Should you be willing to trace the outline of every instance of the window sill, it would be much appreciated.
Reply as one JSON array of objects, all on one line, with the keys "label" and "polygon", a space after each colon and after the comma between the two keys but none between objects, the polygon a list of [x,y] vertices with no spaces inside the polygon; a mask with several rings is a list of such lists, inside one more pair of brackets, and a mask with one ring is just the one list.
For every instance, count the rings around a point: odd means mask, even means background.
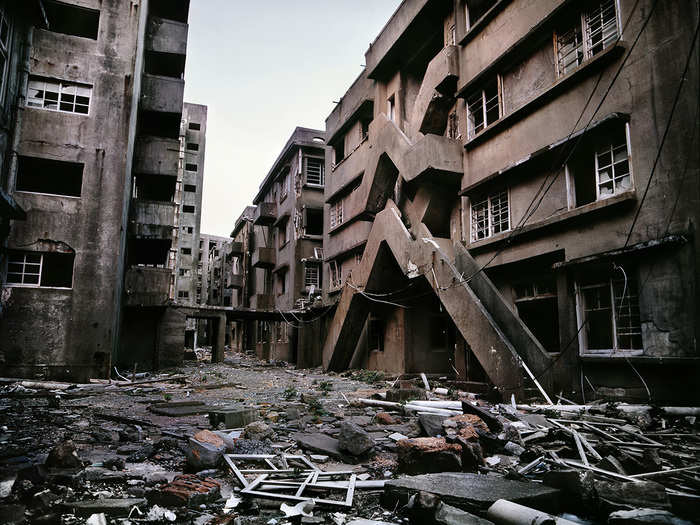
[{"label": "window sill", "polygon": [[67,291],[71,291],[74,289],[71,287],[59,287],[41,286],[31,285],[12,283],[3,283],[3,287],[14,288],[30,289],[45,290],[56,290]]},{"label": "window sill", "polygon": [[[593,57],[585,61],[573,71],[558,79],[549,87],[542,92],[490,125],[468,140],[464,145],[465,150],[471,150],[492,136],[499,133],[545,104],[557,96],[573,82],[603,66],[624,52],[627,47],[619,42],[617,44],[599,53]],[[464,88],[469,89],[472,83]]]},{"label": "window sill", "polygon": [[552,216],[534,223],[527,224],[515,233],[511,230],[496,235],[485,239],[470,243],[466,246],[470,251],[475,250],[489,249],[494,247],[511,239],[517,239],[524,235],[559,225],[562,225],[593,213],[600,212],[611,208],[628,204],[636,201],[636,194],[635,190],[632,190],[604,199],[592,202],[573,209],[558,213]]},{"label": "window sill", "polygon": [[331,168],[331,172],[333,172],[340,166],[349,158],[351,157],[353,153],[359,149],[367,140],[368,142],[368,135],[364,137],[363,137],[359,144],[342,159],[338,162],[334,164],[332,164]]},{"label": "window sill", "polygon": [[305,182],[303,186],[304,188],[323,191],[324,189],[324,184],[316,184]]},{"label": "window sill", "polygon": [[71,199],[79,200],[82,196],[78,196],[59,194],[47,193],[41,192],[37,192],[25,190],[17,190],[16,188],[15,193],[19,194],[30,195],[37,195],[51,197],[55,197]]}]

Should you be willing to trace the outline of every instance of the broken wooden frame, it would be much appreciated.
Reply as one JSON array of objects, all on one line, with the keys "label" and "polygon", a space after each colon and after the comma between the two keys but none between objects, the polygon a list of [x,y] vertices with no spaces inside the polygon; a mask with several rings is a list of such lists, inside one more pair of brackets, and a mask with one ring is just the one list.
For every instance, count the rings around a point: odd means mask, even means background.
[{"label": "broken wooden frame", "polygon": [[[313,500],[317,504],[343,507],[348,508],[352,506],[356,482],[356,474],[349,473],[350,478],[347,484],[345,497],[341,500],[334,500],[309,496],[304,496],[304,491],[341,489],[346,487],[339,487],[323,482],[319,482],[319,478],[334,477],[342,475],[348,476],[348,472],[325,472],[317,470],[306,474],[302,481],[272,480],[268,478],[274,474],[262,474],[240,492],[243,494],[280,500],[300,502]],[[294,494],[277,493],[272,490],[295,490]]]}]

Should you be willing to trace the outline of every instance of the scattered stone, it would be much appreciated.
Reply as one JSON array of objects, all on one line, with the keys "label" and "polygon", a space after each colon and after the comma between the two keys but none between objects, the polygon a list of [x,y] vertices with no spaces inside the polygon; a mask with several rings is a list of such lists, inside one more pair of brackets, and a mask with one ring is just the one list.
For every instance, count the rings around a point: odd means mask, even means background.
[{"label": "scattered stone", "polygon": [[0,515],[2,518],[2,522],[6,524],[17,524],[25,522],[25,506],[18,504],[8,504],[6,505],[0,505]]},{"label": "scattered stone", "polygon": [[127,517],[133,507],[142,507],[146,505],[146,500],[142,498],[120,498],[116,499],[101,499],[77,502],[69,502],[63,503],[63,507],[77,515],[82,516],[87,516],[102,513],[112,516],[121,517]]},{"label": "scattered stone", "polygon": [[343,454],[340,449],[338,440],[324,434],[317,434],[295,433],[290,436],[291,438],[296,441],[299,447],[303,449],[337,458],[342,458]]},{"label": "scattered stone", "polygon": [[92,514],[86,521],[86,525],[107,525],[108,522],[104,513],[100,513],[98,514]]},{"label": "scattered stone", "polygon": [[267,442],[249,439],[237,439],[231,452],[235,454],[274,454],[275,452],[269,441]]},{"label": "scattered stone", "polygon": [[396,432],[390,435],[387,437],[393,441],[397,442],[404,439],[410,439],[406,435]]},{"label": "scattered stone", "polygon": [[33,501],[39,506],[43,508],[51,508],[55,502],[59,500],[61,496],[55,495],[49,488],[44,490],[36,493],[33,497]]},{"label": "scattered stone", "polygon": [[436,414],[423,413],[418,415],[419,422],[425,433],[430,437],[444,436],[445,434],[443,427],[443,423],[448,417],[448,416]]},{"label": "scattered stone", "polygon": [[512,481],[496,476],[488,476],[469,473],[454,473],[444,472],[408,477],[386,481],[383,502],[386,508],[394,508],[397,502],[406,504],[410,496],[420,491],[428,492],[437,496],[445,503],[470,512],[481,513],[499,499],[504,499],[522,504],[553,511],[557,509],[560,491],[531,482]]},{"label": "scattered stone", "polygon": [[45,465],[50,468],[60,468],[64,469],[77,468],[81,468],[83,465],[82,461],[78,455],[75,445],[70,439],[55,446],[50,452],[46,461]]},{"label": "scattered stone", "polygon": [[199,432],[189,439],[189,445],[186,452],[188,462],[194,469],[199,470],[216,467],[220,461],[226,449],[226,445],[221,437],[210,431],[204,430]]},{"label": "scattered stone", "polygon": [[126,472],[113,470],[101,467],[87,467],[82,473],[83,478],[87,481],[112,482],[122,482],[126,480]]},{"label": "scattered stone", "polygon": [[212,478],[201,478],[192,474],[183,474],[175,477],[173,481],[151,493],[149,497],[150,502],[166,507],[171,506],[193,506],[207,503],[213,501],[219,497],[220,491],[220,484]]},{"label": "scattered stone", "polygon": [[677,517],[670,512],[656,509],[643,508],[631,510],[614,512],[609,515],[608,520],[608,525],[642,525],[646,524],[651,525],[692,525],[692,523],[683,519]]},{"label": "scattered stone", "polygon": [[376,422],[383,425],[393,425],[398,423],[398,420],[388,413],[384,412],[378,412],[375,417]]},{"label": "scattered stone", "polygon": [[671,510],[671,503],[663,485],[652,481],[630,482],[610,482],[594,480],[594,488],[600,507],[607,513],[623,510],[632,510],[636,508],[645,508],[665,510]]},{"label": "scattered stone", "polygon": [[398,462],[401,471],[409,474],[443,472],[457,472],[462,470],[461,456],[462,450],[461,446],[456,444],[448,444],[444,438],[412,438],[397,442]]},{"label": "scattered stone", "polygon": [[427,400],[427,394],[425,390],[416,388],[400,388],[398,389],[391,389],[386,391],[386,400],[392,402],[398,402],[414,400]]},{"label": "scattered stone", "polygon": [[[498,417],[487,410],[473,404],[467,401],[462,401],[462,410],[464,414],[474,415],[480,418],[487,426],[489,431],[497,434],[503,431],[504,426],[502,421]],[[548,421],[546,426],[552,426]]]},{"label": "scattered stone", "polygon": [[440,502],[435,512],[434,519],[437,524],[442,525],[492,525],[492,522],[481,518],[473,514],[447,504]]},{"label": "scattered stone", "polygon": [[208,413],[211,409],[211,407],[200,401],[173,401],[169,402],[160,402],[149,406],[148,410],[156,414],[172,417],[180,417],[203,414]]},{"label": "scattered stone", "polygon": [[520,456],[525,452],[525,448],[521,446],[516,443],[509,441],[503,447],[505,452],[511,455],[516,456]]},{"label": "scattered stone", "polygon": [[443,422],[443,427],[446,433],[454,432],[458,435],[468,440],[476,440],[479,436],[477,431],[487,432],[490,430],[487,426],[478,416],[471,414],[464,414],[450,417]]},{"label": "scattered stone", "polygon": [[339,449],[346,451],[355,456],[359,456],[367,452],[373,448],[375,444],[370,435],[357,425],[347,421],[343,421],[340,426],[340,430],[338,442]]},{"label": "scattered stone", "polygon": [[224,424],[224,428],[242,428],[251,422],[260,420],[260,416],[258,410],[252,407],[230,407],[228,408],[222,408],[214,410],[210,410],[208,414],[210,423],[213,428],[217,428],[220,423]]},{"label": "scattered stone", "polygon": [[250,423],[245,426],[245,434],[246,438],[261,441],[267,438],[272,438],[273,432],[272,428],[268,425],[261,421],[255,421]]}]

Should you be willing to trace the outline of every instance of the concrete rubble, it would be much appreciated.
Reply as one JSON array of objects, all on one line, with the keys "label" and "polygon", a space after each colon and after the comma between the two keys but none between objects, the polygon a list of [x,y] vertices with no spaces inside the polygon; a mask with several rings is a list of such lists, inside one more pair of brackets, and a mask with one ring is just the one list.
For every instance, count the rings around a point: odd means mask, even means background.
[{"label": "concrete rubble", "polygon": [[0,432],[0,514],[6,523],[131,523],[154,522],[264,524],[318,523],[337,524],[454,524],[521,523],[527,516],[539,523],[686,524],[700,517],[700,439],[692,410],[621,405],[593,404],[571,409],[574,405],[494,404],[481,395],[454,389],[449,381],[430,377],[430,391],[421,388],[418,396],[393,402],[406,385],[405,379],[368,377],[359,372],[323,373],[320,369],[300,370],[235,353],[222,364],[190,363],[179,369],[135,381],[98,381],[83,385],[35,382],[19,389],[19,382],[4,381],[0,411],[4,422]]}]

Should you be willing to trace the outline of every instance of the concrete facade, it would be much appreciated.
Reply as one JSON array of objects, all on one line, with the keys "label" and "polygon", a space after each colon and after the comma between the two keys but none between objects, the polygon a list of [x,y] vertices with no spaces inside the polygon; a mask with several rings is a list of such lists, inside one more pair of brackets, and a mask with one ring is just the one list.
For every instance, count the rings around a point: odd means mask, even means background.
[{"label": "concrete facade", "polygon": [[324,299],[337,307],[324,346],[324,365],[333,369],[361,366],[398,372],[453,373],[459,380],[492,382],[504,397],[534,390],[527,369],[550,391],[563,389],[580,397],[669,400],[674,394],[673,383],[697,374],[698,251],[694,233],[698,217],[697,96],[698,89],[697,0],[669,3],[605,1],[587,3],[508,1],[442,3],[405,0],[365,54],[367,67],[326,120],[328,145],[324,247]]}]

